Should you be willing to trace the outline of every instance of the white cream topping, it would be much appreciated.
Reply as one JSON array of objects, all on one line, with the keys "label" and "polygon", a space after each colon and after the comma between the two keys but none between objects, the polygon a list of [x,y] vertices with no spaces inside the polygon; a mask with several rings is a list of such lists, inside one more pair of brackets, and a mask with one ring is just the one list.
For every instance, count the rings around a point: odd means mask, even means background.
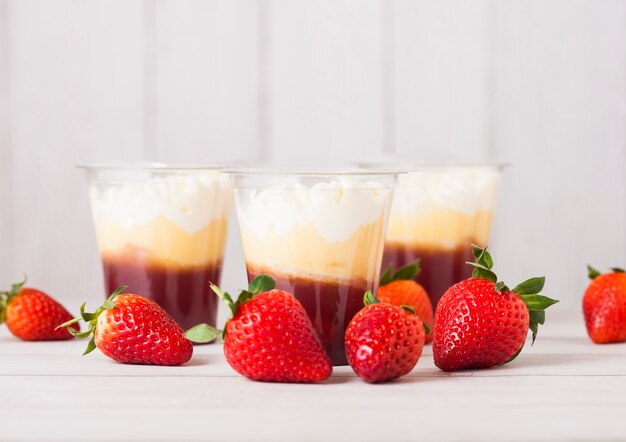
[{"label": "white cream topping", "polygon": [[484,167],[475,166],[466,168],[431,169],[420,172],[412,172],[399,175],[399,183],[395,193],[392,213],[400,216],[426,214],[430,211],[441,209],[450,209],[468,214],[472,214],[480,210],[492,210],[494,205],[500,180],[500,171],[488,166]]},{"label": "white cream topping", "polygon": [[207,225],[211,220],[228,216],[230,208],[231,194],[228,178],[225,174],[217,171],[180,175],[172,175],[165,177],[147,178],[142,181],[128,181],[121,183],[93,183],[89,190],[93,214],[96,223],[105,222],[115,222],[127,229],[148,224],[161,215],[192,235]]},{"label": "white cream topping", "polygon": [[296,226],[311,225],[317,230],[322,238],[331,243],[347,240],[358,228],[376,221],[383,216],[391,201],[393,190],[375,182],[354,184],[348,177],[336,180],[318,183],[309,188],[301,184],[291,187],[278,187],[263,189],[240,188],[235,190],[239,217],[241,228],[252,233],[262,240],[269,235],[279,235],[287,233]]}]

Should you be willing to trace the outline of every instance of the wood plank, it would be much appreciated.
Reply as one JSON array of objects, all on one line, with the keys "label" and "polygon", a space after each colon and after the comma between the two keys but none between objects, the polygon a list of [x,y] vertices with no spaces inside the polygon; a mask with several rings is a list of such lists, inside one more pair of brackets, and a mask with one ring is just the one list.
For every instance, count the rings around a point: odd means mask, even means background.
[{"label": "wood plank", "polygon": [[292,2],[268,1],[267,93],[268,97],[267,121],[269,158],[275,164],[306,165],[337,165],[351,162],[380,151],[383,145],[382,38],[382,20],[380,16],[380,2],[374,0],[337,2],[330,0],[313,2],[299,1]]},{"label": "wood plank", "polygon": [[[414,440],[428,435],[429,440],[501,440],[504,434],[508,440],[608,440],[621,438],[623,430],[619,424],[626,391],[625,378],[563,378],[481,379],[469,377],[435,380],[421,380],[375,386],[341,380],[325,386],[263,384],[223,378],[199,382],[195,379],[178,378],[158,379],[105,377],[97,380],[77,378],[60,379],[20,377],[3,384],[3,393],[11,400],[0,405],[4,419],[13,424],[4,428],[3,437],[13,438],[44,437],[49,440],[84,440],[84,434],[90,434],[90,440],[108,440],[131,437],[135,440],[312,440],[329,439],[352,440]],[[63,413],[72,416],[71,431],[59,412],[50,412],[63,403]],[[415,419],[415,415],[421,416],[413,425],[397,425],[397,419]],[[521,425],[520,418],[531,415],[532,424]],[[101,422],[115,422],[109,426]]]},{"label": "wood plank", "polygon": [[[425,346],[423,355],[411,376],[422,377],[472,376],[481,377],[520,376],[545,376],[564,375],[571,376],[594,375],[626,375],[623,369],[626,358],[623,345],[595,345],[587,338],[582,318],[570,311],[556,311],[548,313],[547,324],[541,328],[536,344],[531,347],[529,341],[521,356],[512,364],[492,370],[472,370],[451,374],[443,373],[434,366],[432,358],[432,346]],[[221,344],[194,347],[193,361],[185,367],[166,367],[132,366],[114,363],[97,352],[85,357],[80,357],[86,343],[82,341],[25,343],[12,337],[6,329],[0,329],[0,376],[28,375],[33,376],[106,376],[190,376],[194,377],[237,376],[227,365],[223,357]],[[338,376],[354,376],[348,367],[337,367],[334,373]],[[46,365],[37,364],[37,359],[46,358]],[[68,364],[68,360],[74,360],[73,364]],[[558,365],[559,371],[554,371]]]},{"label": "wood plank", "polygon": [[395,152],[402,157],[424,161],[472,161],[483,160],[489,158],[490,132],[489,100],[491,79],[489,65],[489,2],[485,0],[463,3],[453,1],[395,0],[394,5],[394,17],[395,31],[393,39],[395,43],[394,82],[395,98]]},{"label": "wood plank", "polygon": [[626,25],[626,3],[618,1],[532,2],[494,2],[494,19],[497,24],[495,43],[496,79],[494,138],[501,158],[514,164],[506,173],[496,221],[496,250],[502,277],[514,284],[526,277],[541,274],[547,275],[546,293],[578,306],[587,283],[585,264],[591,263],[603,269],[626,263],[626,187],[624,180],[626,157]]},{"label": "wood plank", "polygon": [[[513,364],[493,369],[443,373],[432,365],[432,347],[427,347],[416,369],[409,375],[393,383],[373,386],[360,381],[348,367],[338,367],[330,380],[319,385],[256,383],[239,376],[225,364],[220,344],[196,347],[193,361],[184,367],[154,367],[117,364],[97,352],[84,358],[79,356],[85,342],[22,343],[9,336],[5,328],[0,331],[0,389],[7,400],[0,402],[0,415],[13,425],[5,425],[2,437],[11,440],[27,440],[44,437],[48,440],[83,440],[86,433],[95,441],[119,438],[138,440],[251,440],[263,441],[339,439],[344,440],[416,440],[427,436],[428,440],[502,440],[504,434],[507,440],[613,440],[622,438],[620,415],[626,404],[626,381],[624,345],[593,345],[584,337],[585,331],[578,313],[554,310],[534,347],[526,349]],[[532,424],[520,425],[520,416],[529,416]],[[416,422],[411,425],[397,425],[398,420]]]},{"label": "wood plank", "polygon": [[81,2],[62,0],[57,2],[10,2],[9,48],[10,53],[11,153],[13,204],[4,212],[12,215],[14,247],[10,254],[13,263],[12,274],[3,276],[2,286],[28,272],[31,284],[47,289],[65,303],[75,303],[84,297],[99,301],[102,294],[101,274],[85,187],[81,175],[73,166],[80,163],[102,160],[138,160],[141,154],[141,34],[137,31],[141,23],[141,3]]}]

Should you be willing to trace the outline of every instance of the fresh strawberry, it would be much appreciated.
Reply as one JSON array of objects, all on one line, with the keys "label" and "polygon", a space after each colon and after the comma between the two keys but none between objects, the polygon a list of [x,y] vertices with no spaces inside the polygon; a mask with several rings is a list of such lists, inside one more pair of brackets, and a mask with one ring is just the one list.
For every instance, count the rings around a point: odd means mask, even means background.
[{"label": "fresh strawberry", "polygon": [[472,245],[472,250],[476,259],[476,263],[467,263],[474,267],[472,277],[456,284],[447,290],[439,302],[435,314],[435,335],[433,343],[433,350],[435,365],[445,371],[469,368],[486,368],[504,364],[514,359],[521,351],[525,342],[529,327],[532,332],[532,343],[535,339],[539,325],[545,322],[545,309],[559,301],[537,294],[543,289],[545,277],[532,278],[518,285],[511,290],[502,282],[497,282],[497,277],[492,270],[493,262],[491,255],[484,249]]},{"label": "fresh strawberry", "polygon": [[[11,291],[0,292],[0,324],[5,322],[11,333],[22,340],[29,341],[62,340],[71,339],[72,335],[65,329],[55,329],[59,324],[72,318],[71,314],[59,303],[45,293],[36,289],[24,287],[25,281],[12,285]],[[79,330],[78,325],[74,325],[74,330]]]},{"label": "fresh strawberry", "polygon": [[[381,277],[377,294],[378,299],[382,302],[398,306],[406,305],[412,307],[424,324],[431,330],[433,330],[434,315],[432,305],[427,293],[423,287],[413,279],[420,273],[419,259],[413,263],[398,269],[394,274],[392,264],[389,265]],[[434,334],[429,332],[426,336],[426,343],[431,342]]]},{"label": "fresh strawberry", "polygon": [[115,291],[102,306],[93,313],[84,312],[85,303],[80,307],[81,316],[65,323],[60,326],[64,328],[83,319],[88,325],[88,330],[84,332],[69,331],[76,337],[85,338],[92,336],[84,354],[88,354],[97,347],[105,355],[121,363],[159,365],[180,365],[186,363],[191,358],[193,351],[192,343],[184,337],[183,331],[173,319],[156,303],[146,298],[133,294],[120,294],[127,286],[122,286]]},{"label": "fresh strawberry", "polygon": [[368,382],[373,383],[383,382],[395,379],[409,373],[415,366],[421,355],[425,340],[425,328],[422,321],[410,306],[396,306],[386,303],[381,303],[369,290],[364,297],[365,307],[354,316],[346,330],[345,337],[346,356],[350,365],[358,376]]},{"label": "fresh strawberry", "polygon": [[626,274],[623,269],[615,268],[609,273],[602,274],[588,265],[588,272],[591,282],[587,288],[583,300],[583,311],[588,334],[592,341],[599,344],[626,341]]},{"label": "fresh strawberry", "polygon": [[[326,380],[332,374],[332,365],[321,344],[312,324],[303,307],[293,295],[279,290],[274,290],[275,281],[267,275],[260,275],[250,283],[248,290],[242,291],[236,302],[227,293],[212,285],[213,290],[229,307],[233,316],[227,323],[222,334],[224,338],[224,353],[227,361],[233,369],[245,377],[257,381],[280,382],[313,382]],[[222,332],[205,324],[200,324],[189,330],[186,335],[191,341],[204,343],[214,339]]]}]

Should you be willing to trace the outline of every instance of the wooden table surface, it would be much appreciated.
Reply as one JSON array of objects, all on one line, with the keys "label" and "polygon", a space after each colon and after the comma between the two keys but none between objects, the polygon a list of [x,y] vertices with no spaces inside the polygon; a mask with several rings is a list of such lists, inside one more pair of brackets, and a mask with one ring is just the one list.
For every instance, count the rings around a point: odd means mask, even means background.
[{"label": "wooden table surface", "polygon": [[337,368],[329,382],[317,385],[289,385],[252,382],[236,374],[225,362],[220,344],[196,347],[192,361],[184,367],[159,367],[122,365],[107,359],[98,352],[81,358],[85,342],[23,343],[13,338],[3,328],[0,337],[0,440],[30,440],[89,441],[108,440],[252,440],[256,441],[353,440],[391,441],[414,440],[626,440],[626,344],[596,346],[587,339],[580,313],[554,309],[548,312],[548,324],[541,329],[535,346],[527,348],[512,364],[494,369],[443,373],[433,366],[431,346],[427,346],[415,370],[409,375],[395,382],[381,385],[369,385],[359,380],[348,367]]}]

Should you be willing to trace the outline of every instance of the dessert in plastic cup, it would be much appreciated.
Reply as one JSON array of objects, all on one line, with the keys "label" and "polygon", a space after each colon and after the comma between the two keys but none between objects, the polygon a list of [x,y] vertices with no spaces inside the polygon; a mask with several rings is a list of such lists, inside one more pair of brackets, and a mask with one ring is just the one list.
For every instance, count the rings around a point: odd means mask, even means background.
[{"label": "dessert in plastic cup", "polygon": [[473,260],[471,244],[486,246],[489,242],[495,203],[504,164],[363,164],[360,166],[374,170],[402,170],[391,211],[384,252],[383,269],[391,263],[397,268],[413,262],[419,257],[421,270],[416,279],[427,291],[434,307],[448,288],[454,284],[471,276],[471,267],[464,263]]},{"label": "dessert in plastic cup", "polygon": [[305,308],[333,365],[343,365],[347,363],[344,347],[344,332],[351,319],[362,307],[364,292],[377,289],[388,214],[397,178],[395,173],[352,171],[343,172],[269,171],[240,169],[231,172],[231,181],[234,191],[249,281],[260,274],[270,275],[276,282],[276,287],[293,294]]},{"label": "dessert in plastic cup", "polygon": [[83,167],[86,174],[97,240],[102,260],[107,294],[121,285],[127,285],[129,291],[148,297],[160,305],[185,329],[203,321],[215,325],[217,310],[217,300],[210,288],[210,283],[219,284],[232,197],[228,177],[217,167],[168,166],[158,164],[100,165]]}]

